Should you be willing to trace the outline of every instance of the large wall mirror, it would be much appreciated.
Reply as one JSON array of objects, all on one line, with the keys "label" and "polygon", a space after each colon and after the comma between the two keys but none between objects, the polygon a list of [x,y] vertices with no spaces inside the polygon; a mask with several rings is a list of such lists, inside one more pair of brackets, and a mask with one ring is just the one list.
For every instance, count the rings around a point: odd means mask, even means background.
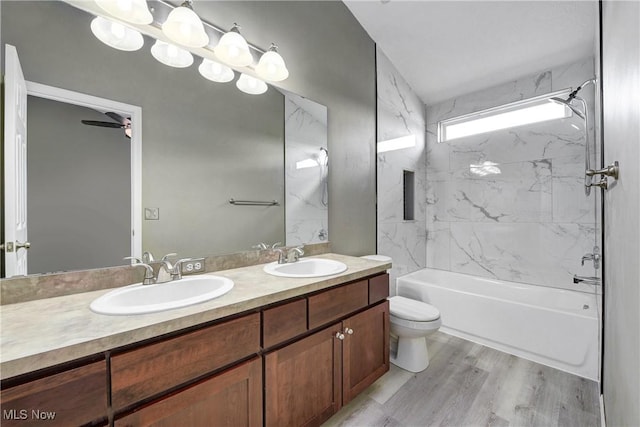
[{"label": "large wall mirror", "polygon": [[[145,48],[136,52],[121,52],[104,45],[91,34],[89,27],[92,16],[63,2],[53,1],[2,2],[2,43],[15,46],[27,81],[140,108],[142,120],[131,119],[130,126],[140,138],[140,205],[130,193],[133,184],[130,139],[123,128],[82,124],[82,120],[94,122],[117,122],[119,118],[106,108],[87,108],[33,95],[28,97],[28,143],[27,169],[34,187],[28,190],[30,240],[34,261],[26,273],[34,274],[121,265],[123,256],[140,255],[132,244],[129,229],[141,239],[138,251],[151,251],[157,256],[174,252],[182,256],[205,256],[244,251],[261,242],[291,244],[314,243],[328,240],[327,201],[327,108],[303,97],[270,87],[265,94],[253,96],[238,91],[233,82],[223,84],[206,81],[197,71],[198,61],[188,69],[174,69],[158,63],[149,52],[151,41],[145,38]],[[231,204],[229,200],[278,203],[274,204]],[[128,110],[115,112],[129,120]],[[73,170],[85,173],[74,176]]]}]

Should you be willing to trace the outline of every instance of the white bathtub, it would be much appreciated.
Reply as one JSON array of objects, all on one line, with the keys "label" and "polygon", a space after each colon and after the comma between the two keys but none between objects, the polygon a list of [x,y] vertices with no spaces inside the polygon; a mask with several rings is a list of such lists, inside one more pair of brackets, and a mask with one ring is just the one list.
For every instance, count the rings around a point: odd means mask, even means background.
[{"label": "white bathtub", "polygon": [[424,301],[437,307],[441,313],[442,323],[441,331],[546,365],[597,381],[599,376],[598,312],[596,295],[586,293],[489,279],[434,269],[425,269],[397,278],[397,294]]}]

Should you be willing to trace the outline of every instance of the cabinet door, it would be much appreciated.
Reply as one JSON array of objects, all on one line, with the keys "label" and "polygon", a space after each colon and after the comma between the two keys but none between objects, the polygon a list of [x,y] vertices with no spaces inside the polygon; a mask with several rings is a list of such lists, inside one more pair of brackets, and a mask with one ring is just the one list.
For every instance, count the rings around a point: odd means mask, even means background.
[{"label": "cabinet door", "polygon": [[179,426],[192,427],[226,427],[262,427],[262,368],[261,359],[257,358],[236,367],[230,369],[159,401],[152,403],[125,417],[115,421],[115,427],[151,426],[160,427],[175,427]]},{"label": "cabinet door", "polygon": [[266,426],[283,427],[318,426],[341,407],[341,341],[334,336],[342,326],[338,323],[301,340],[269,354],[265,356],[265,410]]},{"label": "cabinet door", "polygon": [[104,425],[107,421],[107,380],[106,363],[105,360],[66,371],[10,388],[3,389],[1,394],[2,402],[1,406],[3,427],[14,426],[47,425],[53,426],[92,425]]},{"label": "cabinet door", "polygon": [[345,337],[343,343],[343,404],[346,404],[381,376],[389,370],[389,301],[381,304],[349,318],[343,322]]}]

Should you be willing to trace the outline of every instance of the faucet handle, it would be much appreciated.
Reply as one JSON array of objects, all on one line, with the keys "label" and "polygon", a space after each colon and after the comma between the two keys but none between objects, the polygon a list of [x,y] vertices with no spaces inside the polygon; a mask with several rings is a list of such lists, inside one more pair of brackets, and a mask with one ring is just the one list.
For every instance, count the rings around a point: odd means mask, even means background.
[{"label": "faucet handle", "polygon": [[252,249],[263,250],[267,249],[268,247],[267,243],[261,242],[257,244],[252,246]]},{"label": "faucet handle", "polygon": [[281,246],[282,246],[282,242],[278,242],[274,243],[271,247],[273,249],[275,249]]},{"label": "faucet handle", "polygon": [[182,263],[190,261],[194,258],[182,258],[184,259],[180,259],[174,263],[173,268],[171,272],[172,278],[174,280],[180,280],[182,277]]},{"label": "faucet handle", "polygon": [[145,268],[145,275],[142,283],[144,285],[155,284],[154,270],[149,264],[142,262],[139,258],[135,257],[124,257],[123,260],[132,260],[137,261],[132,266],[140,266]]}]

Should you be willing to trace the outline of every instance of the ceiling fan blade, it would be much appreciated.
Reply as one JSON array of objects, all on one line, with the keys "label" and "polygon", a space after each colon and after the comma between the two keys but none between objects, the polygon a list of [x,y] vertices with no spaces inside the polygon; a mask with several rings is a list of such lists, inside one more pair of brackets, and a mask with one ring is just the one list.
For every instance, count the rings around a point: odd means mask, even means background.
[{"label": "ceiling fan blade", "polygon": [[117,113],[113,112],[105,112],[105,116],[106,115],[122,125],[126,125],[130,123],[130,119],[127,118]]},{"label": "ceiling fan blade", "polygon": [[98,121],[86,120],[81,120],[82,123],[86,125],[97,126],[101,127],[114,128],[124,128],[125,126],[121,124],[117,123],[109,122]]}]

